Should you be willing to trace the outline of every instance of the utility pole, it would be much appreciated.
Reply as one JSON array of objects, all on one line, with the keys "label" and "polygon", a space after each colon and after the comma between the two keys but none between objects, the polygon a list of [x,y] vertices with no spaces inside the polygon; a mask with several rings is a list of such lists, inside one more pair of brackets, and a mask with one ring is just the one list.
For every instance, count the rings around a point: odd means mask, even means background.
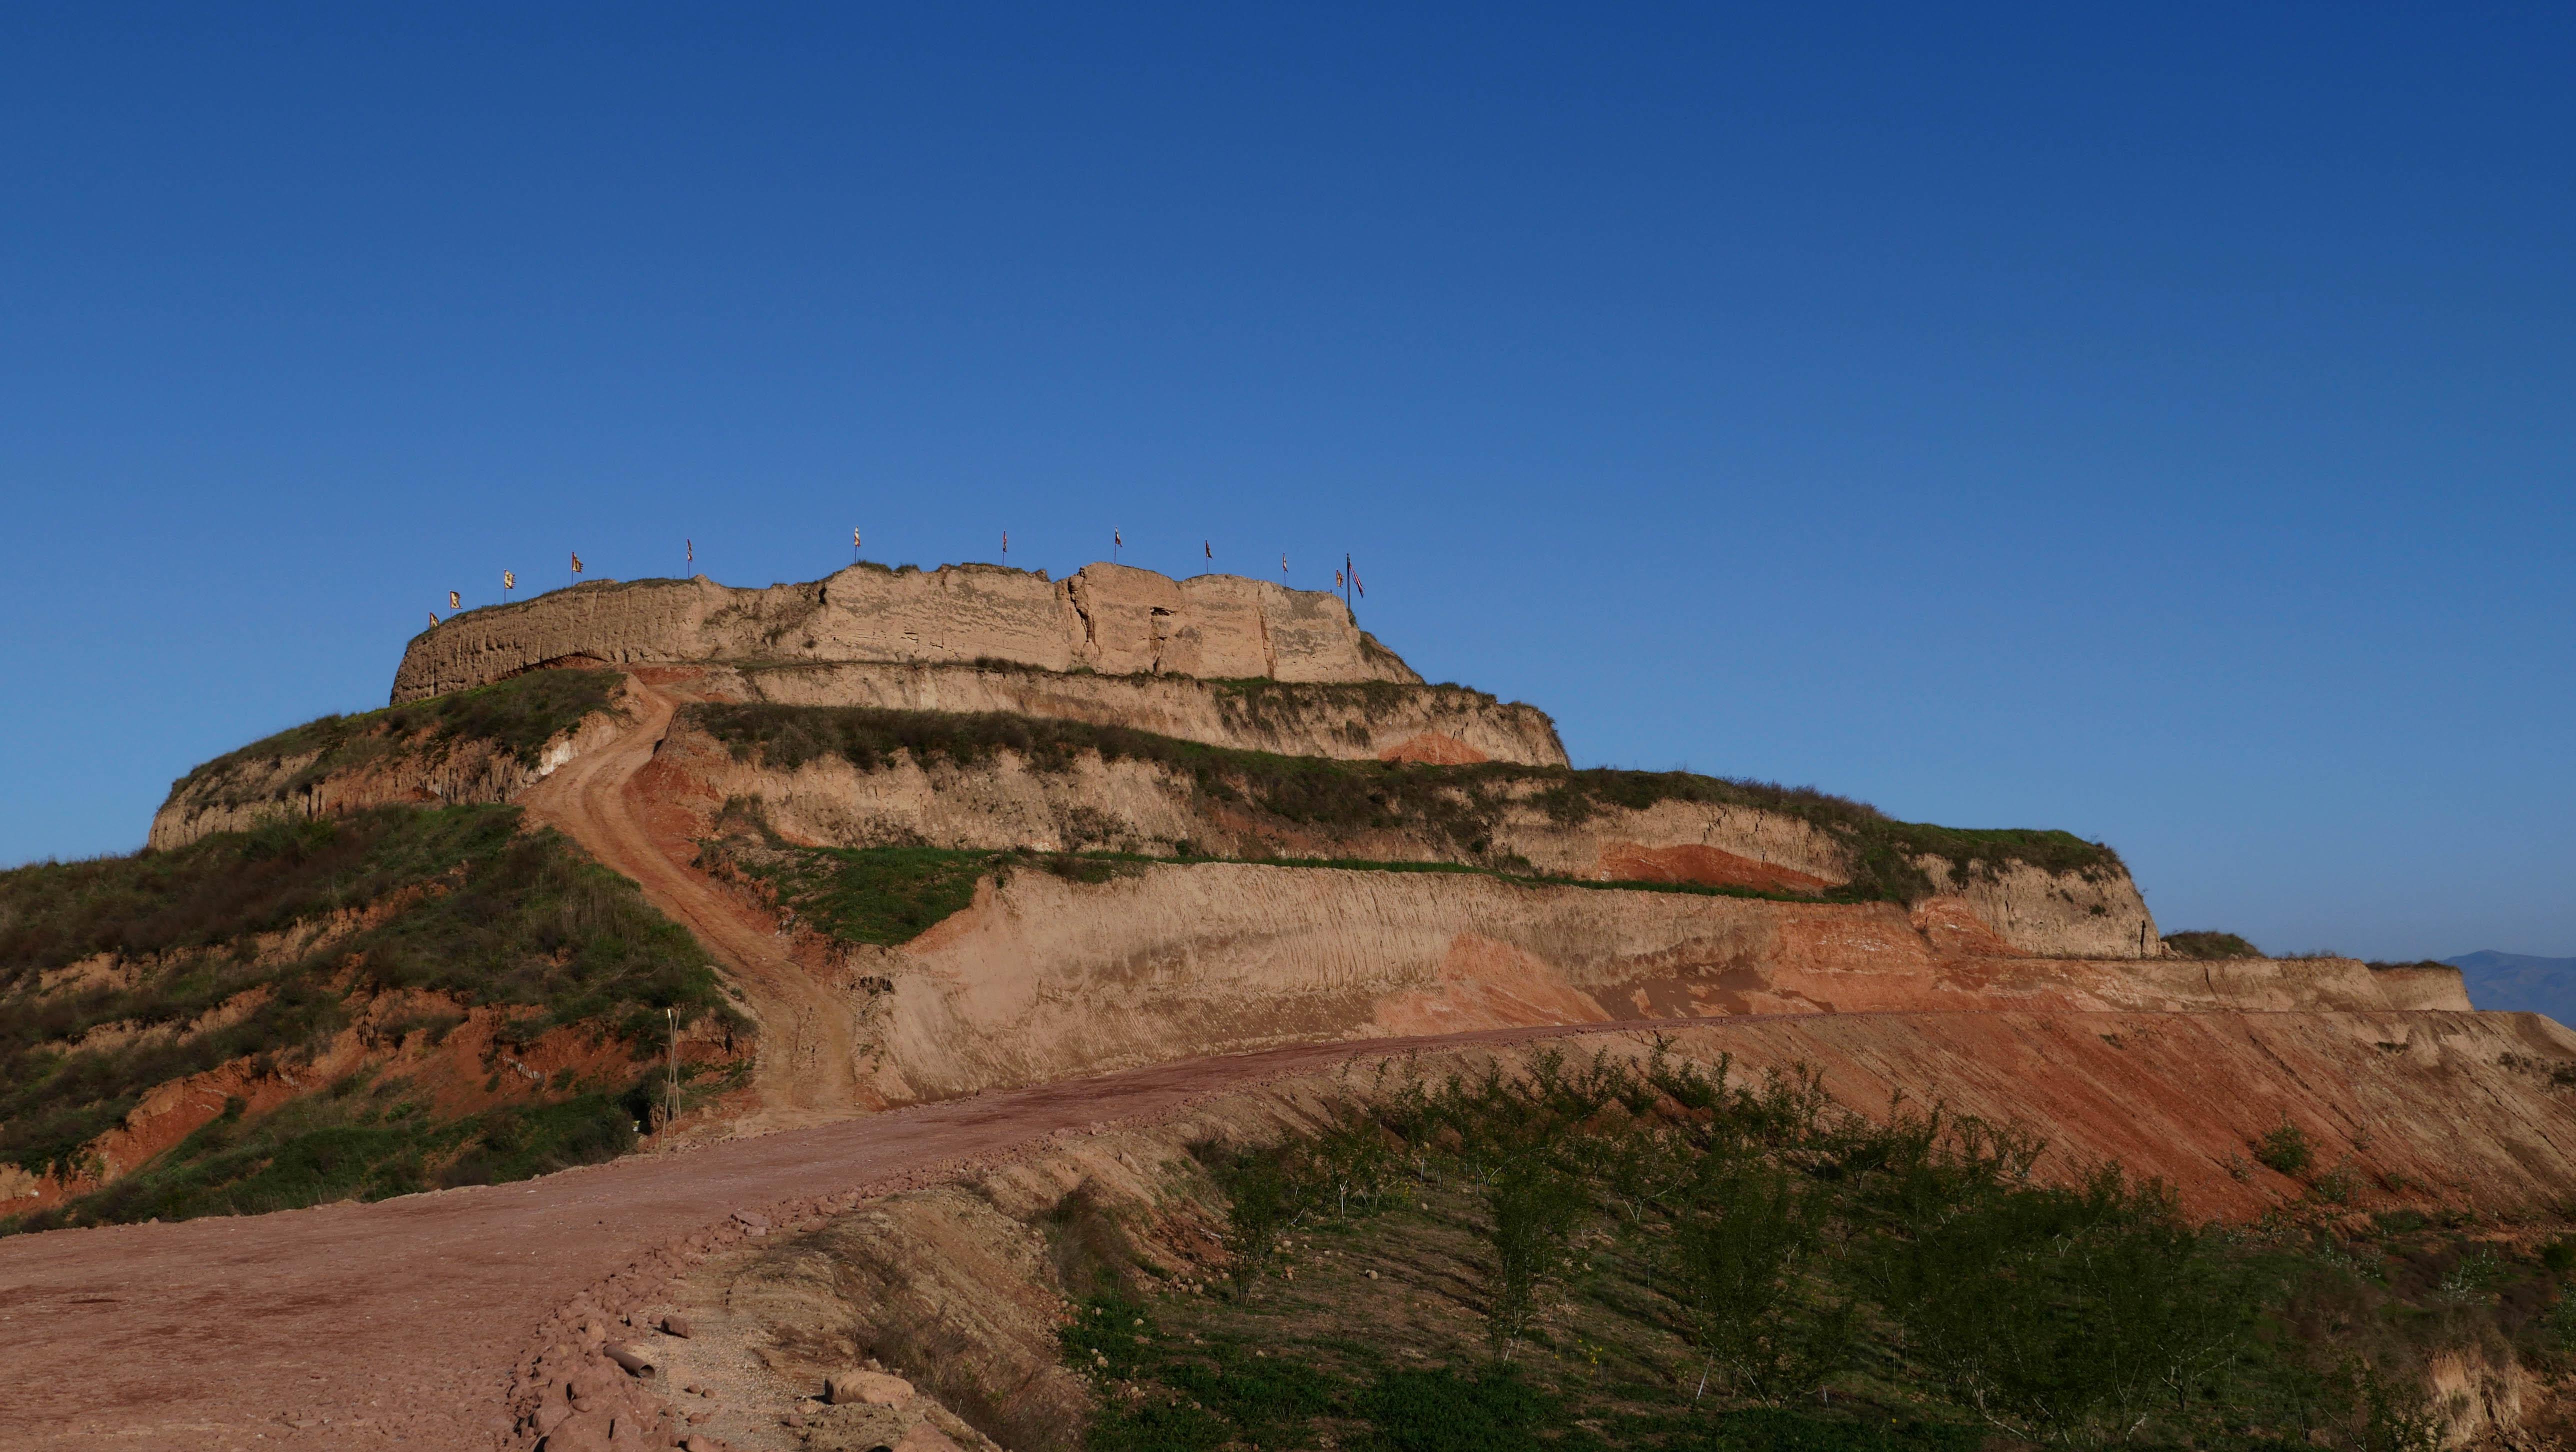
[{"label": "utility pole", "polygon": [[676,1008],[666,1007],[666,1022],[669,1034],[666,1051],[666,1088],[661,1143],[664,1150],[669,1148],[668,1135],[671,1127],[676,1118],[678,1103],[678,1090],[676,1072]]}]

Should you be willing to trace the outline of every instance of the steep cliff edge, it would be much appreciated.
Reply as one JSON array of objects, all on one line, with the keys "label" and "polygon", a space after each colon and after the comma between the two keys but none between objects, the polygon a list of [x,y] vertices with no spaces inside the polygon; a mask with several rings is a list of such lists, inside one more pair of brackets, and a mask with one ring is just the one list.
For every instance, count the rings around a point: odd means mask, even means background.
[{"label": "steep cliff edge", "polygon": [[522,603],[465,611],[413,639],[397,672],[391,701],[401,704],[499,680],[537,665],[572,660],[621,665],[754,661],[961,663],[989,660],[1048,670],[1314,682],[1419,682],[1422,678],[1361,630],[1339,597],[1236,576],[1210,575],[1177,581],[1149,571],[1095,562],[1061,583],[1034,572],[980,564],[950,565],[931,571],[860,563],[817,582],[737,590],[706,579],[590,582]]},{"label": "steep cliff edge", "polygon": [[951,848],[1111,849],[1148,855],[1446,862],[1586,880],[1682,883],[1799,895],[1912,901],[1956,897],[2003,951],[2086,957],[2155,957],[2160,948],[2151,917],[2116,853],[2062,833],[1960,831],[1891,821],[1863,806],[1811,793],[1690,775],[1533,767],[1329,762],[1220,750],[1127,730],[956,714],[702,705],[682,709],[648,779],[655,798],[709,819],[728,801],[758,802],[770,827],[798,843],[859,847],[915,844]]},{"label": "steep cliff edge", "polygon": [[1399,872],[1226,863],[1154,864],[998,857],[980,870],[967,905],[905,942],[870,942],[835,911],[847,858],[785,865],[751,847],[707,861],[717,873],[778,892],[802,962],[840,988],[876,1092],[886,1104],[1059,1079],[1201,1053],[1240,1052],[1299,1042],[1566,1023],[1780,1014],[2045,1011],[2467,1011],[2460,986],[2374,972],[2355,960],[2077,960],[1950,952],[1896,904],[1829,904],[1523,882],[1455,871]]}]

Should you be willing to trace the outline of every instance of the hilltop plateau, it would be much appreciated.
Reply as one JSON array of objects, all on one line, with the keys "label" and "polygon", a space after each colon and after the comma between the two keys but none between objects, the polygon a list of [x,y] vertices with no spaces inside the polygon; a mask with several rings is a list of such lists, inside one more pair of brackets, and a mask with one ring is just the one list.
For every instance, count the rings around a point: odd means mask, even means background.
[{"label": "hilltop plateau", "polygon": [[[2229,934],[2162,935],[2117,851],[2069,832],[1912,824],[1827,792],[1711,776],[1577,768],[1538,708],[1423,679],[1329,596],[1233,577],[861,565],[797,586],[603,581],[453,617],[408,643],[385,709],[319,719],[213,759],[174,783],[141,855],[0,873],[0,1227],[0,1254],[0,1282],[76,1325],[109,1243],[146,1270],[218,1242],[267,1267],[366,1237],[347,1268],[294,1271],[314,1305],[405,1295],[483,1319],[416,1361],[442,1369],[361,1422],[341,1368],[392,1343],[315,1349],[294,1318],[204,1296],[276,1331],[185,1415],[133,1386],[160,1446],[269,1397],[261,1437],[504,1447],[1440,1447],[1448,1425],[1493,1446],[1860,1447],[2085,1444],[2398,1446],[2539,1437],[2554,1419],[2576,1324],[2558,1300],[2576,1172],[2576,1037],[2545,1018],[2472,1012],[2455,968],[2263,957]],[[16,1421],[70,1446],[89,1352],[48,1331]],[[2018,1307],[2059,1367],[2045,1387],[1979,1349],[2015,1327],[1939,1319],[1945,1303]],[[133,1224],[333,1204],[225,1229]],[[811,1400],[840,1375],[881,1398]]]}]

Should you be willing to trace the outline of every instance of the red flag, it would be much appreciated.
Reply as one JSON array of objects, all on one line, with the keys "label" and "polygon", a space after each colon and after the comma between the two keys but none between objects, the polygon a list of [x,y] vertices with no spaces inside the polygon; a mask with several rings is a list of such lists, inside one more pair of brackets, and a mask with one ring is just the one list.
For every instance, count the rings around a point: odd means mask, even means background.
[{"label": "red flag", "polygon": [[1365,595],[1365,589],[1354,572],[1351,577],[1351,581],[1354,587],[1363,598]]}]

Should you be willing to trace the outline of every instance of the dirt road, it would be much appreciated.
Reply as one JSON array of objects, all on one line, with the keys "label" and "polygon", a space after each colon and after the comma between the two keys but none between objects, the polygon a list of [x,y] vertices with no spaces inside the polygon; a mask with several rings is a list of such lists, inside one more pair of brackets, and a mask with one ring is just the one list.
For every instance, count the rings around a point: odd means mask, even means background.
[{"label": "dirt road", "polygon": [[639,1255],[743,1209],[859,1189],[895,1189],[1039,1142],[1053,1132],[1171,1112],[1194,1098],[1366,1054],[1602,1031],[1598,1025],[1308,1046],[1182,1063],[912,1108],[659,1157],[642,1156],[526,1182],[260,1216],[55,1232],[0,1240],[0,1424],[10,1448],[163,1449],[210,1452],[278,1447],[482,1449],[501,1445],[512,1366],[547,1315]]},{"label": "dirt road", "polygon": [[663,690],[629,676],[631,726],[621,735],[573,760],[520,798],[529,815],[569,835],[606,866],[636,881],[654,907],[689,929],[745,994],[761,1030],[754,1081],[761,1106],[736,1126],[745,1134],[824,1123],[859,1115],[859,1084],[847,1010],[830,991],[792,961],[772,935],[672,857],[656,839],[631,781],[650,760],[669,729],[675,702]]}]

